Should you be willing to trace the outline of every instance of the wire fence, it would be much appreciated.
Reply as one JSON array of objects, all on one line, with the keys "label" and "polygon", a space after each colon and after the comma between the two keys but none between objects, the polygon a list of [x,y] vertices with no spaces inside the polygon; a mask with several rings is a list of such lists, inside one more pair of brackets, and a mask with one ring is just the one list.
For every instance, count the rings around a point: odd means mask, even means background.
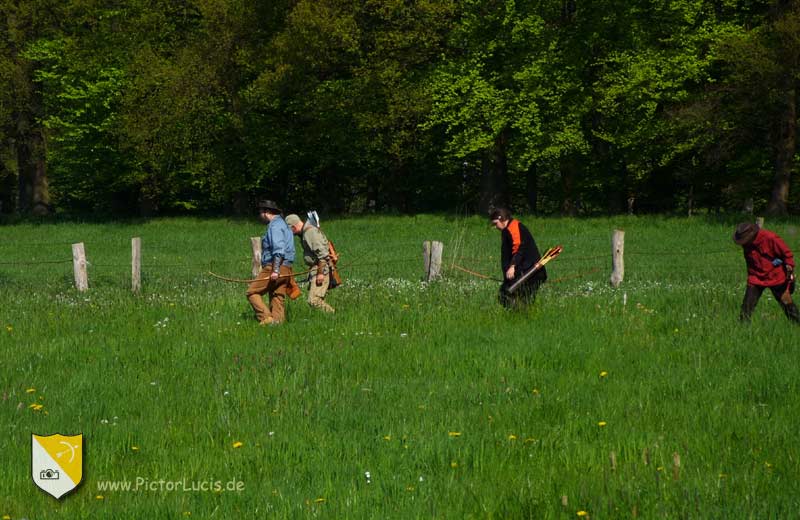
[{"label": "wire fence", "polygon": [[[195,254],[188,254],[192,249],[188,244],[148,242],[142,247],[141,271],[144,282],[195,281],[212,273],[244,280],[253,276],[253,253],[218,256],[213,251],[213,245]],[[733,246],[727,249],[708,250],[705,244],[692,244],[678,249],[647,250],[633,242],[624,251],[626,278],[646,277],[707,276],[722,273],[726,276],[744,271],[740,248]],[[372,239],[365,246],[363,241],[354,245],[351,253],[345,241],[337,241],[337,248],[344,256],[338,267],[347,277],[378,278],[421,278],[425,277],[421,252],[422,241]],[[33,241],[29,242],[0,243],[0,287],[37,281],[43,277],[59,285],[70,284],[76,261],[65,249],[76,243],[63,241],[46,242]],[[575,243],[547,267],[552,282],[565,282],[586,278],[607,280],[612,268],[612,254],[599,252],[610,245],[608,238],[570,235],[567,241]],[[445,242],[441,262],[441,276],[456,278],[474,278],[498,281],[502,278],[497,243],[490,249],[486,243],[472,244],[462,234]],[[97,283],[130,287],[133,267],[129,255],[130,239],[112,239],[88,243],[86,264],[89,279]],[[35,248],[40,253],[27,260],[2,260],[3,256],[19,255]],[[298,248],[298,264],[302,264],[302,251]],[[305,269],[297,265],[295,270]]]}]

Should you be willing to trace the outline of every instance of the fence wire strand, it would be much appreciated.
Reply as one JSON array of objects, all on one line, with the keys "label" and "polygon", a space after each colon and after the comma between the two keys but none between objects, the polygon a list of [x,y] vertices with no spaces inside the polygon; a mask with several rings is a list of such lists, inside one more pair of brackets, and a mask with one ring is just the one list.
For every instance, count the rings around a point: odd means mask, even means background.
[{"label": "fence wire strand", "polygon": [[[629,245],[623,255],[631,259],[626,266],[626,275],[633,277],[640,275],[653,276],[663,276],[675,271],[689,271],[698,273],[742,271],[742,265],[730,263],[699,261],[670,262],[668,270],[647,262],[641,263],[635,259],[658,257],[678,258],[726,256],[741,258],[735,249],[703,251],[703,245],[679,251],[666,251],[642,250]],[[458,235],[450,245],[452,254],[443,254],[440,271],[461,277],[486,278],[496,282],[498,255],[478,256],[471,254],[484,246],[473,244],[465,244],[463,236]],[[225,270],[236,274],[251,273],[253,259],[251,255],[234,258],[226,258],[204,261],[148,262],[143,253],[140,268],[144,279],[162,279],[157,270],[171,271],[182,270],[188,274],[203,276],[209,271]],[[563,276],[552,279],[552,283],[582,278],[611,268],[611,254],[572,254],[568,251],[553,264],[548,264],[548,269]],[[380,259],[357,248],[348,256],[356,260],[340,262],[340,269],[344,272],[371,273],[377,276],[391,275],[387,271],[399,265],[418,265],[420,256],[395,255]],[[87,258],[87,272],[103,280],[123,280],[130,276],[131,262],[102,261],[96,264]],[[0,267],[25,268],[38,275],[37,267],[73,264],[73,259],[55,260],[0,261]],[[186,250],[174,244],[147,243],[143,246],[149,256],[184,256]],[[34,242],[3,244],[1,250],[13,248],[54,247],[68,246],[78,242],[59,242]],[[422,241],[404,241],[396,243],[384,241],[384,245],[392,245],[386,250],[405,251],[422,247]],[[14,283],[14,278],[6,273],[3,280],[4,284]],[[601,243],[600,239],[592,240],[585,236],[580,242]],[[570,235],[566,242],[578,239]],[[119,240],[120,247],[129,243]],[[69,278],[69,273],[61,273],[65,278]],[[346,251],[346,247],[339,247],[340,251]]]}]

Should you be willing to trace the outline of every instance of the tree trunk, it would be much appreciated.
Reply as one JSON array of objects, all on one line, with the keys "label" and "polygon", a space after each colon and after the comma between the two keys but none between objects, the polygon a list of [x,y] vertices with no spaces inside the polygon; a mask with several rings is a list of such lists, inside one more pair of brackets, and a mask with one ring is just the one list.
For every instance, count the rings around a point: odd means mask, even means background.
[{"label": "tree trunk", "polygon": [[18,206],[21,213],[37,215],[47,215],[50,211],[50,198],[46,170],[45,141],[40,129],[31,127],[27,116],[22,116],[19,126],[20,131],[18,135],[16,146],[18,169],[18,195],[19,201]]},{"label": "tree trunk", "polygon": [[538,206],[537,204],[538,200],[538,172],[536,163],[532,163],[528,169],[526,177],[526,193],[529,209],[531,213],[536,213]]},{"label": "tree trunk", "polygon": [[10,214],[15,211],[16,194],[17,192],[16,186],[17,182],[16,177],[13,173],[6,168],[4,162],[0,159],[0,213]]},{"label": "tree trunk", "polygon": [[482,160],[483,180],[482,192],[480,206],[481,211],[485,213],[496,207],[508,207],[509,200],[508,187],[507,154],[506,156],[507,136],[507,132],[504,130],[497,136],[491,153],[485,153]]},{"label": "tree trunk", "polygon": [[562,200],[562,214],[566,216],[577,216],[577,209],[574,198],[575,167],[573,160],[564,158],[561,161],[560,167],[562,183],[562,191],[563,195]]},{"label": "tree trunk", "polygon": [[767,206],[767,215],[785,215],[787,211],[791,174],[794,164],[794,156],[796,149],[796,89],[790,89],[786,94],[784,110],[780,111],[775,147],[775,172],[770,200]]}]

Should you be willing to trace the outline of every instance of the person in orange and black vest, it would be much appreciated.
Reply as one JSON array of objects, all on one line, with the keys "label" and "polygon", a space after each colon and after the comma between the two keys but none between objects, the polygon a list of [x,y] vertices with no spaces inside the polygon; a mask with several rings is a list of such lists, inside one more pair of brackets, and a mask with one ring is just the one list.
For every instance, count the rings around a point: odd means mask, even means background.
[{"label": "person in orange and black vest", "polygon": [[491,210],[489,218],[492,223],[501,233],[501,264],[504,280],[499,292],[499,302],[507,308],[523,304],[533,303],[537,292],[540,287],[547,279],[547,273],[544,267],[525,281],[521,287],[511,295],[508,291],[509,287],[540,260],[541,256],[534,239],[529,230],[520,222],[512,217],[510,212],[507,208],[502,207]]},{"label": "person in orange and black vest", "polygon": [[781,237],[771,231],[760,229],[754,223],[741,223],[736,228],[733,238],[734,242],[742,247],[748,271],[747,286],[741,309],[740,320],[748,322],[764,290],[769,288],[787,316],[792,322],[800,324],[800,313],[791,296],[795,286],[794,261],[793,254]]}]

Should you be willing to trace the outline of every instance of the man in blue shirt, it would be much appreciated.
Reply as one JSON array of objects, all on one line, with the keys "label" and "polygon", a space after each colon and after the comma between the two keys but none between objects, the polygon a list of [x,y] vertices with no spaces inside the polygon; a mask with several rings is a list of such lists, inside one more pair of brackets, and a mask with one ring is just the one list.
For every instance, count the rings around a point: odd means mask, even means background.
[{"label": "man in blue shirt", "polygon": [[[293,235],[281,215],[281,210],[273,200],[261,200],[257,207],[260,220],[268,226],[262,239],[261,271],[255,280],[250,283],[247,290],[247,298],[254,310],[260,325],[279,324],[285,322],[285,298],[288,293],[293,298],[300,294],[294,281],[292,267],[295,257]],[[265,293],[269,294],[270,304],[268,309],[262,297]]]}]

